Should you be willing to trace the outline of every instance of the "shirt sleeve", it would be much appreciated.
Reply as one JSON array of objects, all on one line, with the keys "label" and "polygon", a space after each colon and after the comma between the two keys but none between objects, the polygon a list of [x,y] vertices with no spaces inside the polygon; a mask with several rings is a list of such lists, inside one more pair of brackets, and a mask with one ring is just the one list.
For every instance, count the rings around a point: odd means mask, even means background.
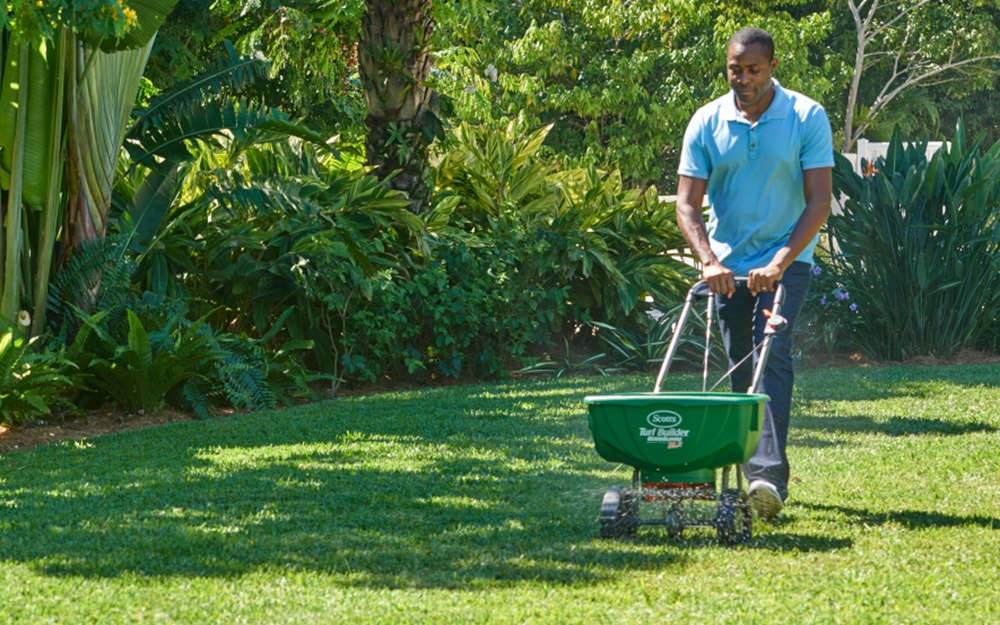
[{"label": "shirt sleeve", "polygon": [[834,163],[834,153],[831,127],[827,114],[822,107],[816,106],[809,113],[804,121],[802,148],[800,154],[800,162],[803,170],[827,167],[832,167]]},{"label": "shirt sleeve", "polygon": [[689,123],[684,136],[678,170],[678,174],[708,180],[711,169],[709,161],[702,138],[703,121],[701,111],[694,115]]}]

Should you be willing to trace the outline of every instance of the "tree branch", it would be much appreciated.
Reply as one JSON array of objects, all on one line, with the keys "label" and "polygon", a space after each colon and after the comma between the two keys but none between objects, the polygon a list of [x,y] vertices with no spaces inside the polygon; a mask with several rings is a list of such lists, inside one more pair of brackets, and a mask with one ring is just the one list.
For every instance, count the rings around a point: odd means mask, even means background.
[{"label": "tree branch", "polygon": [[[883,92],[885,97],[880,102],[877,98],[872,110],[877,106],[881,108],[901,91],[907,87],[913,86],[919,84],[926,84],[927,79],[947,71],[957,70],[971,63],[974,63],[991,60],[1000,60],[1000,54],[986,55],[953,62],[938,66],[923,73],[909,78],[901,85],[886,94],[884,87]],[[944,80],[944,82],[949,82],[957,79],[952,79]]]},{"label": "tree branch", "polygon": [[896,22],[905,17],[909,13],[917,9],[928,2],[930,0],[920,0],[918,3],[900,11],[897,15],[871,33],[871,37],[874,37],[893,25]]}]

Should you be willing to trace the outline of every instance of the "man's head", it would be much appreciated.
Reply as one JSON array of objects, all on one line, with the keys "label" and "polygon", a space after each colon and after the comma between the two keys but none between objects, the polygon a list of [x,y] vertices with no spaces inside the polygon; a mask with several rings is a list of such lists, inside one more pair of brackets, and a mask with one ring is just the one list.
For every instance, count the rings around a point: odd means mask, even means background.
[{"label": "man's head", "polygon": [[736,32],[730,40],[727,52],[727,78],[736,97],[742,107],[750,107],[762,101],[770,94],[772,87],[771,78],[778,62],[774,57],[774,43],[772,37],[763,29],[748,27]]}]

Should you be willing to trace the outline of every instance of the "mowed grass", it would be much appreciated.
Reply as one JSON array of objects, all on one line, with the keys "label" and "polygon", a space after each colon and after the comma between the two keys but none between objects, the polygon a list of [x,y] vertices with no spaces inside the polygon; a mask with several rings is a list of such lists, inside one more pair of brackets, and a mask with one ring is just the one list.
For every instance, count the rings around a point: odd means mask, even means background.
[{"label": "mowed grass", "polygon": [[[800,373],[789,450],[794,477],[784,517],[775,524],[756,524],[753,542],[740,548],[718,547],[710,530],[689,530],[680,543],[671,543],[661,529],[644,528],[635,540],[607,541],[598,538],[598,510],[604,490],[630,481],[631,469],[603,461],[594,453],[582,399],[586,394],[648,389],[651,377],[597,378],[455,387],[343,399],[288,410],[125,433],[0,457],[0,621],[38,623],[803,623],[1000,623],[1000,366],[822,369]],[[693,390],[699,382],[684,374],[668,379],[673,390]]]}]

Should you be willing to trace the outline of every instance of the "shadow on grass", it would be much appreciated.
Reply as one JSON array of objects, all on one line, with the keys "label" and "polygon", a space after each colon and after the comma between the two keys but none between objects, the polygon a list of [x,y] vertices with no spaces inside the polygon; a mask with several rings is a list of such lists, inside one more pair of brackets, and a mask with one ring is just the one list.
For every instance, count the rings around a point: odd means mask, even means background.
[{"label": "shadow on grass", "polygon": [[[871,433],[891,436],[942,435],[948,436],[984,432],[998,432],[1000,428],[984,423],[953,422],[940,419],[898,416],[882,419],[875,419],[871,417],[853,417],[796,415],[792,419],[791,426],[792,430],[814,430],[845,433]],[[837,443],[820,440],[810,436],[798,437],[793,435],[788,444],[809,447],[822,447]]]},{"label": "shadow on grass", "polygon": [[975,515],[971,516],[951,515],[933,511],[915,511],[875,512],[865,509],[860,509],[843,506],[805,503],[798,503],[799,506],[819,511],[831,512],[845,516],[851,519],[855,522],[869,526],[897,523],[911,529],[976,526],[994,530],[1000,530],[1000,518]]},{"label": "shadow on grass", "polygon": [[[144,576],[235,577],[260,571],[304,570],[328,574],[338,586],[472,588],[523,581],[586,586],[641,570],[674,571],[691,563],[690,546],[715,546],[711,533],[674,547],[663,533],[649,530],[633,541],[610,542],[599,540],[597,517],[603,490],[615,484],[614,466],[601,460],[593,450],[582,396],[634,384],[629,379],[606,386],[602,379],[550,384],[455,388],[326,402],[279,413],[261,413],[218,421],[180,424],[97,439],[75,448],[72,444],[19,454],[17,468],[0,456],[0,535],[5,536],[0,562],[22,563],[53,576],[88,577]],[[767,533],[750,547],[783,551],[828,551],[850,546],[840,539]],[[829,420],[815,418],[815,427],[829,428]]]},{"label": "shadow on grass", "polygon": [[795,403],[800,406],[831,401],[850,402],[861,402],[911,398],[918,399],[935,399],[951,393],[961,394],[971,389],[979,389],[994,392],[1000,387],[1000,365],[989,364],[976,365],[932,366],[895,366],[864,368],[826,368],[807,370],[797,374]]},{"label": "shadow on grass", "polygon": [[302,570],[330,574],[339,586],[470,588],[524,581],[563,584],[593,584],[631,570],[668,570],[688,564],[684,551],[600,541],[596,519],[604,486],[600,474],[611,469],[590,450],[584,409],[569,417],[553,416],[550,394],[522,394],[516,407],[507,398],[476,400],[459,410],[431,406],[421,397],[382,401],[331,402],[281,422],[265,415],[168,427],[94,440],[87,449],[53,448],[22,455],[17,471],[5,472],[0,464],[0,534],[6,537],[0,561],[27,564],[45,575],[76,577],[148,576],[233,577],[259,571]]}]

